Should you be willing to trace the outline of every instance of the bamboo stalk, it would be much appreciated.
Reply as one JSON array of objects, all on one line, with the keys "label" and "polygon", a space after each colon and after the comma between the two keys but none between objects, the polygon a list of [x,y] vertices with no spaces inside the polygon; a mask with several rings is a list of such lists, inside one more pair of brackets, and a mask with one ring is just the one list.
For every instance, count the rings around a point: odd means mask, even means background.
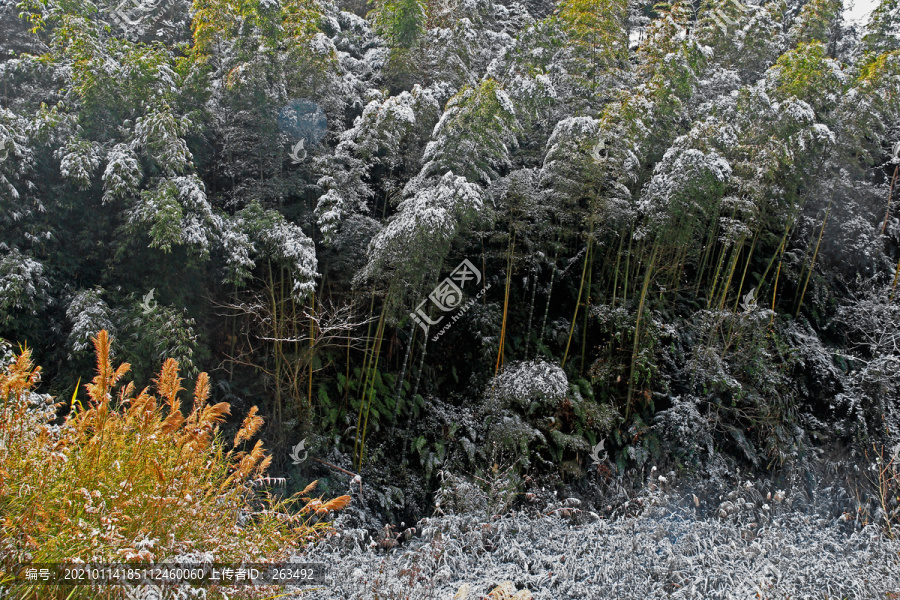
[{"label": "bamboo stalk", "polygon": [[735,302],[733,311],[736,311],[739,304],[749,266],[755,249],[756,244],[759,238],[760,231],[758,229],[755,234],[748,253],[737,292],[737,296]]},{"label": "bamboo stalk", "polygon": [[729,250],[727,246],[723,245],[719,252],[719,257],[714,277],[713,278],[713,286],[710,291],[707,303],[707,310],[712,307],[713,298],[715,297],[718,286],[719,275],[720,275],[725,259],[726,254]]},{"label": "bamboo stalk", "polygon": [[623,293],[622,304],[624,307],[627,303],[628,291],[628,283],[630,267],[630,262],[633,237],[633,224],[629,232],[629,242],[626,254],[625,276],[623,284]]},{"label": "bamboo stalk", "polygon": [[554,250],[554,257],[552,262],[551,277],[548,288],[548,294],[538,339],[538,342],[536,346],[536,356],[542,342],[546,328],[546,323],[548,318],[552,293],[553,284],[557,270],[557,264],[559,248],[559,240],[557,235],[557,241]]},{"label": "bamboo stalk", "polygon": [[781,257],[779,261],[774,282],[771,307],[772,314],[770,318],[770,326],[774,323],[775,309],[777,291],[778,283],[786,241],[783,241],[781,248]]},{"label": "bamboo stalk", "polygon": [[746,240],[746,234],[743,233],[738,243],[734,245],[733,254],[729,270],[729,274],[722,289],[719,304],[719,310],[723,309],[734,273],[740,256],[741,250]]},{"label": "bamboo stalk", "polygon": [[898,175],[898,170],[900,170],[900,164],[895,169],[889,190],[889,192],[886,213],[881,231],[881,235],[885,234],[887,222],[889,217],[894,188]]},{"label": "bamboo stalk", "polygon": [[[424,366],[424,362],[427,352],[428,336],[426,331],[422,346],[422,351],[419,362],[414,386],[410,397],[414,407],[414,405],[416,396],[418,392],[421,377]],[[409,429],[407,429],[405,436],[404,434],[403,446],[401,454],[401,459],[404,465],[406,464],[406,456],[409,439]]]},{"label": "bamboo stalk", "polygon": [[697,283],[695,295],[699,295],[703,279],[703,274],[705,271],[714,247],[716,244],[716,236],[719,226],[719,219],[717,218],[707,227],[706,244],[706,248],[702,251],[703,255],[697,274]]},{"label": "bamboo stalk", "polygon": [[893,280],[891,294],[888,300],[892,302],[898,281],[898,277],[900,277],[900,260],[898,260],[898,264],[895,271],[895,275]]},{"label": "bamboo stalk", "polygon": [[504,307],[502,320],[500,340],[495,368],[495,376],[497,375],[502,364],[505,344],[507,321],[508,314],[509,294],[511,283],[512,266],[513,260],[513,255],[516,233],[514,228],[513,234],[510,239],[510,243],[508,247],[507,268],[504,301]]},{"label": "bamboo stalk", "polygon": [[831,203],[829,206],[824,217],[813,256],[811,262],[808,274],[800,298],[795,314],[795,318],[797,318],[802,307],[803,301],[808,284],[810,280],[821,242],[830,211]]},{"label": "bamboo stalk", "polygon": [[310,320],[309,360],[308,379],[308,407],[312,407],[313,372],[313,354],[315,330],[315,293],[313,290],[311,301],[312,308]]},{"label": "bamboo stalk", "polygon": [[393,412],[391,432],[391,437],[393,437],[397,418],[401,401],[402,385],[405,379],[408,362],[414,345],[417,328],[414,322],[410,325],[410,333],[407,348],[402,365],[400,374],[398,378],[395,393],[395,403]]},{"label": "bamboo stalk", "polygon": [[589,254],[590,256],[590,262],[588,266],[587,297],[585,301],[585,305],[582,336],[580,374],[583,375],[584,369],[585,357],[587,341],[586,341],[589,318],[589,310],[591,302],[591,295],[592,279],[594,256],[594,251],[592,243]]},{"label": "bamboo stalk", "polygon": [[760,289],[761,290],[771,268],[775,264],[775,260],[779,258],[779,254],[783,252],[792,227],[790,223],[786,225],[784,234],[776,252],[772,256],[759,282]]},{"label": "bamboo stalk", "polygon": [[527,324],[525,340],[525,347],[523,352],[523,356],[527,356],[528,352],[532,327],[534,308],[536,296],[537,284],[537,265],[536,262],[533,271],[532,282],[532,292],[529,307],[529,314]]},{"label": "bamboo stalk", "polygon": [[626,413],[625,417],[626,421],[630,415],[631,406],[631,402],[634,390],[635,370],[640,338],[640,326],[647,292],[657,256],[659,246],[655,244],[644,278],[636,319],[635,330],[629,377],[629,386],[626,401]]},{"label": "bamboo stalk", "polygon": [[616,304],[617,294],[617,285],[619,273],[619,269],[621,258],[621,254],[622,248],[624,241],[624,236],[619,235],[619,246],[617,252],[617,258],[616,263],[613,284],[612,305],[614,308]]},{"label": "bamboo stalk", "polygon": [[273,355],[275,362],[275,403],[273,412],[275,421],[280,423],[282,421],[281,400],[281,354],[279,346],[280,335],[279,322],[279,314],[275,292],[275,288],[271,260],[268,263],[268,273],[270,297],[272,313],[272,320],[274,331]]},{"label": "bamboo stalk", "polygon": [[584,261],[583,268],[575,310],[570,327],[570,330],[564,356],[561,363],[561,368],[564,368],[568,354],[581,301],[582,294],[591,250],[592,234],[589,238]]},{"label": "bamboo stalk", "polygon": [[387,301],[385,301],[379,321],[379,326],[376,333],[376,341],[374,353],[374,366],[370,368],[372,373],[369,379],[368,400],[366,403],[366,414],[362,430],[362,436],[359,447],[358,470],[361,470],[364,456],[365,441],[369,416],[375,390],[374,382],[377,374],[378,363],[380,358],[380,351],[384,333],[385,318]]},{"label": "bamboo stalk", "polygon": [[372,299],[370,305],[366,341],[366,346],[364,350],[364,357],[363,367],[360,376],[361,392],[355,436],[354,449],[354,457],[357,456],[360,431],[362,424],[362,414],[365,396],[365,390],[368,384],[368,370],[370,362],[370,342],[374,347],[374,340],[371,336],[372,321],[371,316],[374,309],[375,293],[373,290]]},{"label": "bamboo stalk", "polygon": [[[807,271],[807,259],[813,246],[813,242],[816,237],[814,230],[807,244],[804,253],[801,263],[801,269],[797,282],[802,281]],[[800,287],[798,286],[795,292],[795,295],[792,306],[796,306],[800,295]]]},{"label": "bamboo stalk", "polygon": [[346,359],[344,387],[344,397],[338,415],[338,424],[346,411],[349,400],[349,391],[351,356],[350,352],[351,348],[351,336],[348,331],[346,353]]}]

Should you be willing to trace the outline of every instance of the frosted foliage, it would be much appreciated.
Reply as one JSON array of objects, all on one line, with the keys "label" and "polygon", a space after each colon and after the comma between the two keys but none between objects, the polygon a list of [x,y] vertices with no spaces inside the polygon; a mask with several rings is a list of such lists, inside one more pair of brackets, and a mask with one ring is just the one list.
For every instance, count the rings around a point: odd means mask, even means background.
[{"label": "frosted foliage", "polygon": [[349,212],[343,199],[335,189],[331,189],[319,198],[316,209],[318,227],[326,239],[330,244],[338,230],[341,223],[348,213],[353,214]]},{"label": "frosted foliage", "polygon": [[421,158],[417,156],[407,156],[408,151],[419,147],[419,141],[427,136],[427,128],[434,124],[440,113],[440,105],[432,88],[423,88],[417,84],[410,92],[405,91],[385,99],[375,99],[367,104],[361,116],[357,118],[352,129],[344,134],[345,139],[353,139],[357,145],[355,151],[359,156],[393,168],[402,162],[407,161],[415,164],[407,164],[406,168],[418,168]]},{"label": "frosted foliage", "polygon": [[27,138],[23,133],[25,126],[24,120],[7,108],[0,106],[0,199],[10,199],[15,200],[19,198],[19,192],[6,175],[13,177],[22,173],[31,160],[32,152],[26,145]]},{"label": "frosted foliage", "polygon": [[193,157],[188,148],[186,143],[181,137],[187,125],[187,121],[179,122],[170,110],[158,110],[137,119],[135,126],[135,138],[139,146],[151,158],[165,171],[170,174],[183,173],[193,161]]},{"label": "frosted foliage", "polygon": [[[366,106],[356,125],[362,131],[370,130],[384,132],[385,137],[397,139],[398,135],[392,133],[399,129],[404,129],[415,124],[416,120],[414,107],[416,99],[410,92],[404,91],[398,95],[390,97],[382,102],[374,100]],[[413,93],[421,94],[421,87],[417,85]]]},{"label": "frosted foliage", "polygon": [[549,150],[547,159],[545,159],[545,165],[550,159],[550,155],[554,148],[567,143],[572,143],[572,140],[577,140],[577,143],[586,141],[586,138],[597,135],[598,131],[598,124],[597,120],[587,117],[568,117],[559,121],[556,125],[547,143]]},{"label": "frosted foliage", "polygon": [[102,176],[104,188],[103,202],[107,203],[117,198],[124,198],[136,194],[143,175],[141,167],[137,157],[130,144],[116,144],[107,155],[107,165]]},{"label": "frosted foliage", "polygon": [[195,175],[175,177],[161,181],[155,190],[142,192],[140,201],[133,207],[130,217],[131,223],[149,226],[149,232],[152,239],[151,246],[169,250],[174,245],[183,245],[192,247],[203,255],[207,254],[211,245],[219,239],[224,225],[222,217],[215,214],[208,200],[203,182]]},{"label": "frosted foliage", "polygon": [[516,115],[515,107],[512,101],[509,96],[505,91],[501,89],[495,90],[495,95],[498,103],[502,111],[509,115]]},{"label": "frosted foliage", "polygon": [[374,195],[370,186],[364,182],[368,168],[358,156],[358,146],[346,134],[339,144],[332,158],[319,157],[315,159],[317,166],[321,164],[321,170],[324,174],[316,183],[327,191],[320,197],[315,210],[318,226],[323,229],[326,243],[331,243],[334,234],[343,220],[349,215],[368,212],[366,201]]},{"label": "frosted foliage", "polygon": [[895,50],[900,49],[900,27],[896,27],[900,20],[900,3],[895,0],[880,0],[876,5],[876,9],[870,14],[869,21],[866,26],[863,41],[864,47],[867,51],[880,54]]},{"label": "frosted foliage", "polygon": [[556,406],[565,396],[568,390],[568,381],[566,375],[559,366],[540,360],[517,362],[508,366],[494,380],[491,393],[496,401],[505,406],[516,405],[527,407],[534,401],[549,407]]},{"label": "frosted foliage", "polygon": [[[759,506],[757,521],[699,517],[696,512],[672,505],[669,496],[659,495],[635,506],[648,506],[639,515],[608,520],[577,508],[577,502],[560,501],[546,514],[513,513],[492,520],[478,514],[456,515],[422,519],[415,528],[420,534],[402,546],[385,553],[367,547],[364,531],[347,529],[319,543],[297,560],[318,560],[332,565],[330,585],[304,594],[314,600],[360,600],[372,598],[451,598],[466,583],[474,593],[467,598],[477,598],[508,579],[518,587],[528,589],[536,600],[615,600],[630,599],[745,600],[751,598],[790,598],[794,600],[818,600],[825,597],[860,600],[882,597],[900,584],[900,542],[883,539],[872,526],[849,535],[841,532],[835,519],[794,513],[779,513]],[[574,513],[584,518],[563,518]]]},{"label": "frosted foliage", "polygon": [[[289,222],[278,212],[271,210],[264,210],[259,204],[254,202],[235,217],[235,228],[242,232],[241,236],[232,235],[232,241],[240,241],[242,249],[251,250],[246,243],[247,239],[252,242],[252,248],[264,256],[287,266],[294,280],[292,293],[298,301],[315,290],[315,279],[318,275],[317,270],[317,261],[314,243],[299,226]],[[239,262],[246,260],[246,256],[242,254],[238,257]]]},{"label": "frosted foliage", "polygon": [[515,100],[515,104],[520,107],[524,106],[529,108],[536,113],[538,107],[549,106],[557,99],[559,95],[551,79],[542,73],[534,76],[523,75],[517,73],[511,78],[506,87],[511,97]]},{"label": "frosted foliage", "polygon": [[324,57],[333,57],[337,55],[337,50],[332,40],[322,33],[316,33],[309,42],[308,47],[312,52]]},{"label": "frosted foliage", "polygon": [[90,187],[92,176],[100,164],[99,149],[89,141],[72,137],[58,153],[61,157],[60,166],[60,172],[63,177],[69,180],[80,189],[84,190]]},{"label": "frosted foliage", "polygon": [[683,397],[679,396],[671,399],[672,407],[666,410],[658,412],[654,418],[653,429],[662,437],[686,452],[693,454],[705,453],[711,456],[713,452],[714,442],[707,419],[700,413],[701,399],[694,397]]},{"label": "frosted foliage", "polygon": [[849,359],[852,366],[845,390],[836,397],[837,403],[854,416],[865,437],[887,435],[891,444],[900,443],[900,379],[896,376],[900,369],[900,304],[890,298],[890,289],[885,286],[872,290],[857,300],[840,307],[835,318],[835,323],[846,336],[850,345],[850,352],[844,357]]},{"label": "frosted foliage", "polygon": [[468,182],[465,178],[456,176],[448,171],[435,185],[418,189],[414,186],[419,180],[413,180],[406,190],[412,196],[400,203],[397,214],[373,240],[369,249],[369,263],[366,274],[374,275],[384,269],[405,264],[411,269],[416,262],[424,269],[437,267],[442,260],[451,240],[461,225],[482,209],[482,192],[479,186]]},{"label": "frosted foliage", "polygon": [[[44,268],[42,263],[22,253],[15,247],[0,256],[0,321],[10,318],[5,313],[13,309],[28,310],[34,314],[42,302],[49,284],[44,274]],[[0,249],[5,245],[0,244]]]},{"label": "frosted foliage", "polygon": [[540,173],[541,186],[551,188],[554,192],[564,198],[577,193],[590,183],[590,154],[592,147],[598,143],[599,122],[589,117],[568,117],[557,123],[547,143],[547,151]]},{"label": "frosted foliage", "polygon": [[651,216],[655,226],[662,227],[676,225],[684,219],[693,217],[692,222],[711,213],[712,207],[710,203],[716,199],[717,190],[730,179],[732,170],[729,164],[724,158],[714,151],[706,153],[696,149],[681,150],[673,147],[665,155],[655,170],[647,191],[639,205],[641,211]]},{"label": "frosted foliage", "polygon": [[294,281],[292,292],[295,297],[299,299],[314,291],[317,265],[314,245],[311,239],[297,226],[280,219],[269,229],[262,232],[262,243],[273,253],[289,265]]},{"label": "frosted foliage", "polygon": [[487,435],[487,441],[493,447],[499,447],[501,451],[515,457],[525,469],[531,466],[532,455],[529,451],[529,445],[536,440],[544,446],[548,441],[542,432],[523,420],[519,414],[504,412],[493,417],[490,429]]},{"label": "frosted foliage", "polygon": [[353,127],[343,133],[333,156],[316,161],[322,175],[317,184],[327,190],[319,199],[315,213],[326,244],[332,243],[343,221],[350,215],[365,214],[368,210],[367,203],[376,193],[367,182],[373,170],[383,168],[389,174],[381,184],[387,196],[393,196],[407,178],[420,168],[422,160],[421,146],[428,135],[428,131],[440,115],[440,107],[432,89],[415,85],[411,91],[385,98],[379,91],[369,95],[374,97],[365,107],[361,116],[357,117]]},{"label": "frosted foliage", "polygon": [[426,146],[423,167],[420,177],[431,177],[439,175],[449,170],[466,175],[470,180],[488,183],[499,177],[500,172],[510,165],[510,149],[517,147],[517,134],[521,128],[511,101],[506,93],[495,80],[486,79],[477,87],[466,87],[448,101],[444,112],[435,126],[432,135],[432,141]]},{"label": "frosted foliage", "polygon": [[69,337],[69,345],[71,350],[76,353],[93,348],[91,338],[102,330],[106,330],[113,334],[116,329],[112,321],[109,307],[102,298],[102,290],[94,289],[82,290],[75,294],[66,311],[66,316],[72,327]]},{"label": "frosted foliage", "polygon": [[237,285],[241,284],[250,277],[255,264],[251,257],[255,249],[248,234],[240,230],[240,221],[228,218],[224,223],[221,239],[221,243],[226,263],[226,276],[225,281]]}]

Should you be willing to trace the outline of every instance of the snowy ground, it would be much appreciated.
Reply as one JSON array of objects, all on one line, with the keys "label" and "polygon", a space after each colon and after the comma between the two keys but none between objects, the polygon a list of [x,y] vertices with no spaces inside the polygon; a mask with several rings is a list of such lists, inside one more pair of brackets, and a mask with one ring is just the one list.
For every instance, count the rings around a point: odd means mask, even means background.
[{"label": "snowy ground", "polygon": [[296,596],[305,599],[451,599],[465,583],[470,587],[469,600],[479,599],[506,579],[531,592],[536,600],[685,598],[711,599],[855,599],[900,598],[900,542],[885,539],[875,527],[849,528],[843,519],[813,516],[767,504],[753,507],[740,501],[724,504],[724,511],[702,516],[690,506],[676,506],[663,500],[643,505],[640,514],[607,519],[562,502],[548,512],[518,513],[492,519],[468,515],[455,515],[424,519],[408,541],[392,549],[373,548],[364,531],[346,529],[312,549],[306,559],[330,564],[331,581],[325,587]]}]

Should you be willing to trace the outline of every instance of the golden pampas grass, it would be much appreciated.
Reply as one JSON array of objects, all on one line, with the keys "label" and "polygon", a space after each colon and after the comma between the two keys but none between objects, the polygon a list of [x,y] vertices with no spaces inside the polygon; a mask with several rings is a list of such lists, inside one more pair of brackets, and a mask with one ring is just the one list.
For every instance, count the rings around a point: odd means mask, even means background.
[{"label": "golden pampas grass", "polygon": [[233,445],[236,446],[243,441],[250,440],[260,429],[264,422],[263,418],[257,415],[259,407],[253,406],[248,413],[235,437]]}]

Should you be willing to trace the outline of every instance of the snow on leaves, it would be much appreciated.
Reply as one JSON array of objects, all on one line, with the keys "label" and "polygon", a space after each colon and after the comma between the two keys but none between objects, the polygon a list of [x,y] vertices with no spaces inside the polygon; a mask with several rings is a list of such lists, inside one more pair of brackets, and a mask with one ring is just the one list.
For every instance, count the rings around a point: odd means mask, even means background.
[{"label": "snow on leaves", "polygon": [[143,175],[142,170],[137,156],[129,144],[116,144],[107,155],[107,164],[102,177],[104,187],[103,202],[108,203],[116,199],[126,198],[136,194]]},{"label": "snow on leaves", "polygon": [[84,190],[90,187],[93,175],[100,163],[100,159],[98,146],[86,140],[72,137],[58,153],[61,157],[60,166],[60,172],[63,177],[73,182],[79,189]]},{"label": "snow on leaves", "polygon": [[518,406],[526,409],[535,401],[545,407],[555,407],[565,396],[569,387],[567,377],[560,367],[542,360],[520,362],[509,365],[494,380],[490,394],[494,400],[502,406]]},{"label": "snow on leaves", "polygon": [[171,110],[165,108],[151,112],[146,116],[137,118],[134,132],[136,143],[163,171],[171,175],[184,173],[192,163],[193,157],[182,137],[187,127],[187,121],[177,119]]},{"label": "snow on leaves", "polygon": [[[315,289],[315,279],[318,275],[315,248],[312,241],[299,226],[289,222],[277,211],[264,209],[255,201],[237,214],[233,224],[234,228],[243,234],[232,233],[229,238],[233,248],[239,251],[235,259],[231,259],[232,264],[246,267],[250,251],[255,251],[260,255],[285,265],[293,277],[292,295],[300,301]],[[251,247],[246,242],[253,242]]]},{"label": "snow on leaves", "polygon": [[675,231],[702,222],[711,217],[715,209],[714,204],[718,199],[731,175],[731,169],[728,162],[716,152],[705,153],[696,149],[679,149],[674,147],[665,154],[655,170],[647,191],[639,205],[640,210],[650,218],[650,228],[658,230]]},{"label": "snow on leaves", "polygon": [[[13,247],[0,256],[0,323],[11,319],[10,310],[22,310],[35,314],[37,310],[45,302],[49,284],[44,273],[44,265],[40,262],[21,252]],[[1,250],[6,244],[0,244]]]},{"label": "snow on leaves", "polygon": [[448,172],[434,185],[417,189],[413,186],[407,186],[406,192],[411,195],[399,205],[397,214],[373,240],[369,249],[369,263],[365,271],[366,275],[386,274],[392,272],[406,281],[420,279],[428,272],[439,268],[449,248],[450,242],[461,226],[471,221],[483,207],[482,189],[452,172]]},{"label": "snow on leaves", "polygon": [[142,191],[140,199],[130,212],[129,220],[132,224],[146,226],[151,239],[151,247],[159,248],[166,252],[171,250],[174,245],[184,245],[192,247],[202,255],[208,254],[211,243],[215,241],[222,227],[222,218],[214,213],[208,201],[203,182],[195,175],[168,178],[161,180],[154,189]]},{"label": "snow on leaves", "polygon": [[66,316],[70,323],[72,328],[69,335],[69,345],[73,353],[78,353],[93,348],[91,337],[96,336],[98,331],[105,330],[113,334],[117,331],[114,325],[110,308],[102,298],[103,291],[99,289],[86,289],[76,293],[66,309]]},{"label": "snow on leaves", "polygon": [[464,175],[469,181],[487,183],[500,176],[500,171],[509,168],[510,148],[517,145],[516,136],[520,129],[512,101],[496,80],[486,79],[477,87],[465,87],[449,101],[432,134],[433,141],[425,148],[425,165],[419,177],[428,177],[444,173],[449,170]]}]

